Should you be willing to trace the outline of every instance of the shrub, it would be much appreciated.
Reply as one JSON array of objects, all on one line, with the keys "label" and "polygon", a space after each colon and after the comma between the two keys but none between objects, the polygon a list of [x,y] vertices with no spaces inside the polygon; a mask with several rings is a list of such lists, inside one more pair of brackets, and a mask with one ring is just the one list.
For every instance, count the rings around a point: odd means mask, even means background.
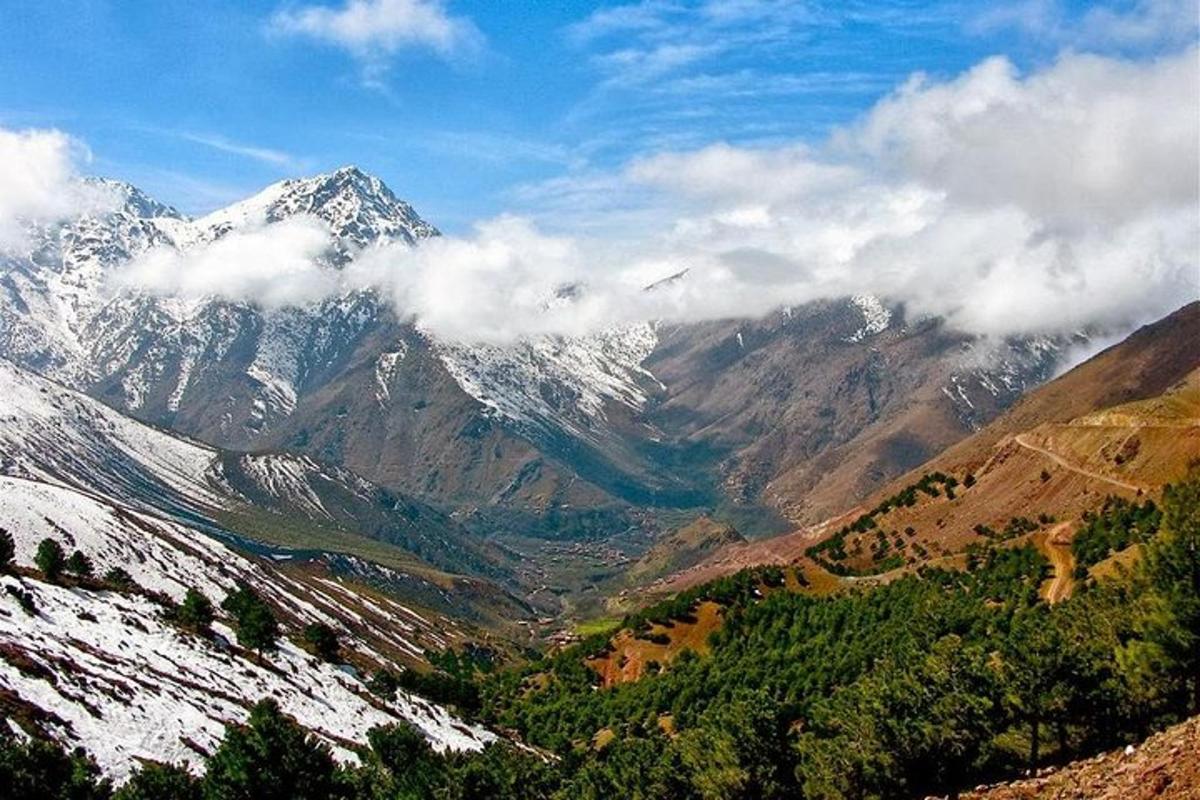
[{"label": "shrub", "polygon": [[190,774],[185,766],[148,763],[136,771],[130,778],[115,794],[113,800],[202,800],[202,782]]},{"label": "shrub", "polygon": [[104,577],[104,582],[110,587],[117,590],[125,591],[136,587],[136,583],[130,574],[124,569],[120,567],[113,567],[107,571]]},{"label": "shrub", "polygon": [[9,532],[4,528],[0,528],[0,572],[6,572],[11,570],[14,565],[15,553],[15,543],[13,538]]},{"label": "shrub", "polygon": [[67,560],[65,564],[65,569],[81,578],[91,577],[93,573],[93,566],[89,557],[80,550],[75,550]]},{"label": "shrub", "polygon": [[207,633],[215,617],[214,608],[208,597],[195,588],[188,588],[183,601],[173,614],[175,622],[181,627],[197,633]]},{"label": "shrub", "polygon": [[274,650],[279,636],[279,625],[271,609],[253,589],[244,587],[230,593],[222,604],[222,609],[233,615],[238,643],[242,646],[255,651],[260,663],[264,651]]},{"label": "shrub", "polygon": [[303,639],[309,650],[323,661],[333,662],[337,659],[340,645],[338,635],[330,626],[320,622],[307,625],[303,632]]},{"label": "shrub", "polygon": [[207,771],[204,781],[205,796],[211,798],[292,798],[296,800],[315,800],[338,796],[336,782],[336,767],[328,747],[319,742],[289,717],[284,715],[275,700],[267,699],[256,704],[251,710],[248,722],[245,726],[230,726],[218,748],[208,760]]},{"label": "shrub", "polygon": [[21,587],[9,584],[5,586],[7,593],[14,597],[20,605],[23,611],[30,616],[35,616],[37,612],[36,604],[32,594]]}]

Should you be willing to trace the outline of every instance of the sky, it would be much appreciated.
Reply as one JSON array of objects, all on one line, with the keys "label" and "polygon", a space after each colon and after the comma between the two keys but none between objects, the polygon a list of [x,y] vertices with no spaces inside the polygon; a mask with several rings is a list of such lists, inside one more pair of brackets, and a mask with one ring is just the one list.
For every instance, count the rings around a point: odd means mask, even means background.
[{"label": "sky", "polygon": [[[48,213],[65,202],[56,178],[87,172],[125,179],[190,214],[204,213],[285,177],[313,174],[351,163],[379,176],[449,236],[421,254],[393,253],[365,260],[359,280],[386,287],[422,320],[460,335],[511,339],[514,306],[540,310],[555,281],[592,285],[594,301],[556,317],[538,312],[535,332],[583,332],[626,319],[754,314],[782,304],[868,288],[985,334],[1133,325],[1198,294],[1200,83],[1197,49],[1198,0],[828,3],[793,0],[645,0],[617,3],[432,0],[257,0],[153,3],[10,0],[0,6],[0,181],[29,188],[0,203],[0,236],[6,214]],[[705,278],[648,299],[639,287],[683,267]],[[160,257],[129,274],[171,292],[172,261]],[[330,290],[326,274],[307,283],[292,274],[300,301]],[[313,236],[291,229],[298,261],[307,259]],[[463,299],[464,282],[481,287],[477,297]]]},{"label": "sky", "polygon": [[[317,173],[351,162],[379,176],[445,231],[465,231],[473,221],[549,202],[554,179],[611,170],[639,156],[721,142],[745,146],[820,139],[834,126],[847,123],[917,71],[950,78],[990,55],[1005,54],[1024,70],[1050,62],[1067,42],[1062,35],[1097,9],[1037,2],[998,17],[993,3],[805,3],[768,0],[633,3],[392,0],[106,2],[102,0],[10,0],[0,5],[0,126],[63,129],[87,144],[93,156],[91,171],[123,178],[191,214],[211,210],[283,177]],[[1105,50],[1156,49],[1162,42],[1101,42]]]}]

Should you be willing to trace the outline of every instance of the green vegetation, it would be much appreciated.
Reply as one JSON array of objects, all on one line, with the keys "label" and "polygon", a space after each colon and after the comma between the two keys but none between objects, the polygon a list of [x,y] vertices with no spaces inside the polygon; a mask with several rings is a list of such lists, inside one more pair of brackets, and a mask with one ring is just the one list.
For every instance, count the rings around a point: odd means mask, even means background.
[{"label": "green vegetation", "polygon": [[101,778],[94,761],[81,752],[68,753],[55,744],[38,740],[19,741],[5,727],[0,734],[0,797],[63,800],[404,800],[433,797],[439,800],[476,800],[480,798],[549,798],[557,783],[557,772],[551,765],[506,743],[496,743],[477,754],[437,754],[419,732],[405,724],[376,728],[368,734],[368,746],[360,748],[361,767],[338,766],[327,747],[282,713],[275,701],[267,698],[254,706],[245,725],[229,725],[217,750],[207,759],[205,777],[195,777],[181,766],[149,763],[138,768],[126,783],[114,792],[110,782]]},{"label": "green vegetation", "polygon": [[174,622],[182,628],[198,634],[206,635],[215,617],[215,610],[212,603],[206,595],[194,588],[188,588],[183,601],[170,615]]},{"label": "green vegetation", "polygon": [[398,672],[388,669],[379,669],[372,676],[368,685],[372,692],[382,697],[390,699],[400,690],[414,693],[429,699],[452,707],[464,716],[471,717],[477,714],[480,708],[479,688],[476,681],[477,667],[465,660],[460,661],[453,651],[448,651],[449,655],[435,655],[430,659],[440,659],[441,668],[427,672],[409,669]]},{"label": "green vegetation", "polygon": [[[928,567],[885,584],[825,597],[771,590],[785,583],[781,568],[751,570],[723,579],[625,619],[633,629],[684,623],[702,601],[723,605],[723,626],[711,635],[708,655],[686,651],[638,681],[603,689],[585,659],[609,645],[601,636],[541,658],[519,669],[495,670],[486,651],[431,653],[436,672],[377,673],[370,685],[382,695],[409,686],[447,693],[474,690],[480,718],[558,756],[554,760],[499,742],[476,754],[435,754],[420,734],[404,725],[373,729],[357,766],[336,766],[327,749],[266,700],[252,710],[248,724],[230,727],[200,780],[171,768],[147,767],[135,774],[128,797],[230,798],[279,797],[387,800],[394,798],[681,798],[887,798],[949,793],[1050,761],[1078,757],[1142,737],[1157,727],[1200,712],[1200,475],[1199,471],[1165,493],[1158,534],[1149,533],[1147,511],[1110,503],[1102,512],[1104,536],[1144,537],[1145,557],[1134,574],[1084,586],[1069,599],[1050,607],[1038,595],[1049,565],[1034,547],[978,543],[970,570],[960,571]],[[8,738],[0,742],[0,796],[23,796],[19,789],[36,786],[38,796],[106,798],[112,794],[85,756]],[[239,619],[263,601],[243,589],[224,607]]]},{"label": "green vegetation", "polygon": [[48,582],[56,582],[64,569],[66,558],[63,549],[57,541],[46,537],[39,544],[35,556],[35,564]]},{"label": "green vegetation", "polygon": [[11,571],[14,565],[15,553],[15,543],[11,534],[5,528],[0,528],[0,573]]},{"label": "green vegetation", "polygon": [[600,635],[607,635],[613,633],[620,627],[622,620],[617,617],[604,617],[580,622],[575,627],[575,632],[581,637],[585,638]]},{"label": "green vegetation", "polygon": [[244,586],[226,596],[221,608],[233,617],[238,643],[245,648],[255,651],[257,658],[261,662],[264,651],[271,651],[275,649],[279,635],[279,625],[270,607],[253,589]]},{"label": "green vegetation", "polygon": [[326,624],[317,622],[307,625],[302,634],[303,641],[308,650],[320,659],[329,662],[336,662],[340,647],[339,637],[335,630]]},{"label": "green vegetation", "polygon": [[1142,504],[1132,503],[1119,497],[1110,496],[1105,501],[1100,513],[1086,512],[1083,519],[1084,524],[1076,534],[1072,542],[1072,551],[1076,561],[1076,578],[1086,578],[1088,568],[1131,545],[1146,541],[1158,531],[1161,521],[1161,512],[1151,499]]},{"label": "green vegetation", "polygon": [[1002,542],[1017,538],[1028,533],[1038,530],[1041,525],[1052,523],[1054,518],[1044,514],[1039,516],[1039,522],[1035,522],[1026,517],[1012,517],[1002,530],[998,532],[988,526],[981,523],[976,525],[973,530],[978,535],[994,542]]},{"label": "green vegetation", "polygon": [[129,591],[134,589],[138,586],[128,571],[120,567],[113,567],[106,572],[103,579],[105,584],[109,587],[117,591]]},{"label": "green vegetation", "polygon": [[[934,498],[944,495],[950,500],[956,499],[956,490],[973,486],[976,480],[969,474],[962,484],[955,478],[939,471],[923,475],[921,479],[882,501],[874,508],[840,529],[828,538],[808,548],[806,555],[832,573],[841,576],[883,573],[901,566],[911,561],[899,552],[888,553],[892,547],[879,525],[879,519],[886,516],[891,510],[904,507],[910,508],[916,505],[921,494]],[[850,555],[846,550],[847,538],[853,534],[862,534],[872,530],[876,530],[877,540],[872,547],[872,568],[864,570],[857,570],[844,563]]]},{"label": "green vegetation", "polygon": [[65,563],[65,570],[81,578],[89,578],[92,576],[94,569],[90,558],[80,550],[75,550]]},{"label": "green vegetation", "polygon": [[36,739],[21,741],[12,736],[6,724],[0,738],[0,798],[41,798],[45,800],[105,800],[111,796],[111,783],[99,777],[99,770],[94,761],[79,749],[69,754],[58,745]]},{"label": "green vegetation", "polygon": [[[709,656],[683,655],[662,671],[602,691],[584,659],[606,645],[592,640],[516,671],[498,674],[485,684],[483,717],[559,754],[573,766],[562,775],[561,796],[728,797],[894,797],[947,792],[1053,759],[1074,757],[1141,737],[1150,729],[1200,709],[1200,665],[1196,659],[1200,626],[1200,475],[1165,493],[1162,533],[1148,541],[1145,567],[1125,581],[1089,586],[1061,604],[1048,607],[1037,595],[1048,565],[1032,546],[980,548],[969,572],[930,568],[865,591],[818,599],[786,592],[758,593],[750,573],[727,579],[719,592],[708,586],[629,618],[628,622],[684,620],[701,597],[724,604],[725,626],[712,635]],[[1026,532],[1039,523],[1016,517],[997,539]],[[1108,514],[1112,525],[1137,526],[1142,516]],[[600,729],[612,733],[600,751],[591,742]],[[658,721],[669,714],[675,734],[665,735]]]}]

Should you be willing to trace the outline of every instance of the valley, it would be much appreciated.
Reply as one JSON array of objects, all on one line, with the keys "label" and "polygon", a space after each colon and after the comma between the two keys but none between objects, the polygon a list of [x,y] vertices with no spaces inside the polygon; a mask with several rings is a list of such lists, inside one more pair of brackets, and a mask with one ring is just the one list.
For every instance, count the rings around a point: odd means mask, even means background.
[{"label": "valley", "polygon": [[[521,747],[604,760],[610,751],[689,761],[688,746],[721,747],[729,725],[794,725],[835,713],[827,704],[883,669],[844,639],[858,635],[895,659],[909,648],[948,648],[957,624],[935,622],[929,633],[893,627],[934,584],[947,588],[973,625],[986,627],[1103,600],[1135,571],[1153,531],[1118,527],[1146,515],[1200,455],[1200,305],[1193,303],[1054,378],[1076,337],[980,340],[867,295],[778,310],[759,320],[640,324],[583,337],[550,336],[503,345],[448,342],[404,319],[376,291],[359,289],[312,305],[275,310],[215,298],[188,304],[148,294],[110,294],[105,274],[154,247],[180,251],[308,214],[330,226],[325,268],[336,275],[381,240],[415,243],[439,234],[378,180],[352,168],[311,179],[284,182],[243,203],[193,221],[123,185],[120,209],[43,231],[38,253],[7,260],[0,323],[0,524],[15,540],[0,631],[1,705],[24,733],[86,747],[104,774],[123,781],[145,760],[202,767],[263,695],[345,765],[369,761],[369,731],[408,725],[436,751],[502,753],[503,769],[526,769]],[[268,657],[240,646],[238,615],[224,605],[249,586],[283,631]],[[954,769],[1010,774],[1029,741],[1003,728]],[[90,573],[52,579],[34,564],[46,540],[84,554]],[[200,633],[173,620],[193,591],[223,610]],[[777,613],[818,615],[783,648],[762,630]],[[822,732],[777,740],[820,759],[840,734],[832,721]],[[1093,747],[1088,720],[1074,720],[1055,757]],[[709,693],[741,697],[724,712],[695,696],[694,680]],[[958,785],[951,767],[927,777],[930,789]],[[588,773],[544,777],[569,794]],[[335,642],[333,654],[316,655],[313,629]],[[822,633],[824,614],[851,614]]]}]

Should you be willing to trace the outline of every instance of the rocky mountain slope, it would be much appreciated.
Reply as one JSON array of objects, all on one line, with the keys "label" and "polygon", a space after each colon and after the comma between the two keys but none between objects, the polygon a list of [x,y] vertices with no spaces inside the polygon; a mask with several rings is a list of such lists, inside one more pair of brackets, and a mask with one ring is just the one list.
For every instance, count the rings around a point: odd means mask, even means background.
[{"label": "rocky mountain slope", "polygon": [[1131,746],[1057,768],[1048,768],[1032,778],[982,788],[960,795],[965,800],[1065,800],[1069,798],[1088,798],[1092,800],[1150,800],[1154,798],[1190,800],[1200,797],[1200,718],[1193,718],[1150,737],[1139,745]]},{"label": "rocky mountain slope", "polygon": [[307,457],[277,453],[244,454],[220,450],[135,421],[92,399],[0,359],[0,474],[67,488],[112,505],[185,525],[246,550],[333,574],[354,576],[383,590],[450,616],[501,625],[529,615],[529,608],[497,584],[510,576],[509,555],[485,543],[439,511],[419,501],[379,487],[344,469],[324,464]]}]

